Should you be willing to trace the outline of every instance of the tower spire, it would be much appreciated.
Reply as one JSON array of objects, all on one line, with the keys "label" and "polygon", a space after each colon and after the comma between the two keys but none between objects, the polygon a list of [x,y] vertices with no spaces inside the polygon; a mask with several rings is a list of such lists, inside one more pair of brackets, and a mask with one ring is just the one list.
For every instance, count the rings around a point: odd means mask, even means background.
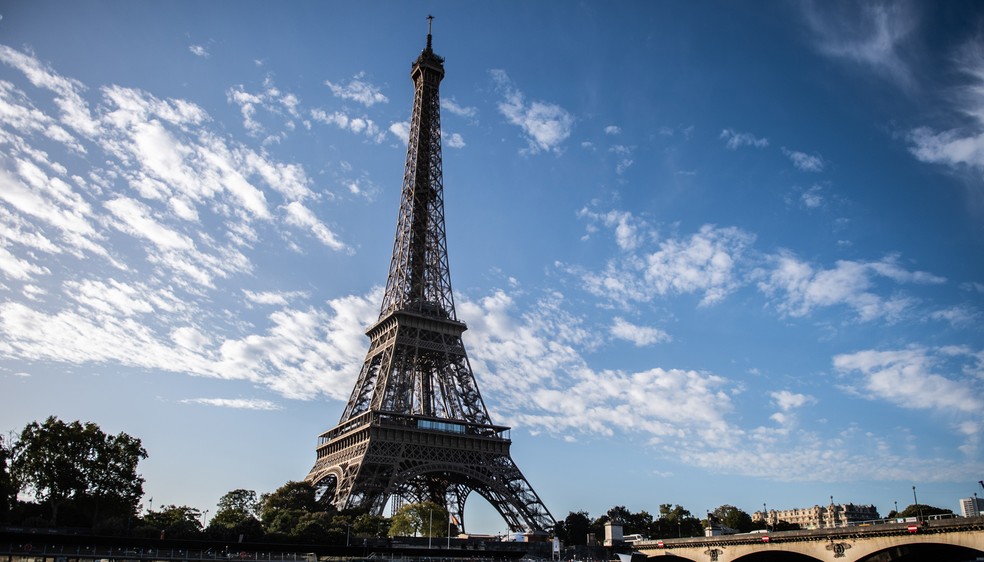
[{"label": "tower spire", "polygon": [[432,23],[435,16],[429,15],[427,16],[428,24],[428,30],[426,48],[427,51],[432,51]]},{"label": "tower spire", "polygon": [[449,273],[444,214],[439,87],[444,75],[444,60],[430,49],[432,16],[428,16],[427,47],[412,64],[411,75],[415,90],[394,246],[378,321],[367,332],[371,343],[360,374],[337,426],[319,436],[316,462],[306,479],[321,491],[321,500],[340,510],[359,507],[380,516],[390,496],[413,502],[431,501],[445,505],[464,531],[464,503],[473,490],[487,500],[514,531],[545,531],[556,522],[509,455],[509,428],[493,424],[480,393],[462,341],[466,325],[456,317]]}]

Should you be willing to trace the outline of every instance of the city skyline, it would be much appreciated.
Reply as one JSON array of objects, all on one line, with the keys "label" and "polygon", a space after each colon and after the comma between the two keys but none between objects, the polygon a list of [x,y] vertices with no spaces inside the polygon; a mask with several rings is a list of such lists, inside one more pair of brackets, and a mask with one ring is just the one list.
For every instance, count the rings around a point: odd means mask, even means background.
[{"label": "city skyline", "polygon": [[[597,517],[615,504],[656,513],[660,503],[681,504],[698,517],[724,503],[752,511],[840,503],[873,504],[884,514],[913,500],[956,510],[984,473],[984,331],[981,326],[984,297],[984,40],[978,31],[984,12],[972,2],[764,3],[755,10],[710,3],[371,4],[174,2],[0,2],[0,414],[4,433],[53,415],[140,437],[151,456],[141,464],[148,501],[212,509],[221,494],[240,487],[264,493],[308,473],[317,435],[338,420],[369,346],[365,331],[377,318],[394,236],[413,91],[408,69],[425,44],[428,14],[434,14],[434,51],[447,60],[441,89],[445,199],[451,282],[469,359],[494,423],[512,426],[513,458],[557,519],[582,509]],[[503,525],[480,498],[470,498],[466,511],[470,532],[499,532]]]}]

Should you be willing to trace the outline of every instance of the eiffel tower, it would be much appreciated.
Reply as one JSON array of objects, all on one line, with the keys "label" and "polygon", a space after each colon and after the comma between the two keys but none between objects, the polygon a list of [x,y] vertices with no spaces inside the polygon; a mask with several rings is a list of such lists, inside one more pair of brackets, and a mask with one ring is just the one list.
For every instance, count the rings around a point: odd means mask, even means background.
[{"label": "eiffel tower", "polygon": [[446,245],[443,192],[439,85],[444,76],[444,59],[433,52],[430,15],[426,47],[412,65],[411,75],[415,91],[397,229],[387,281],[378,321],[366,332],[371,342],[362,370],[337,426],[319,435],[317,461],[305,480],[317,487],[322,501],[339,509],[359,508],[380,516],[389,497],[408,502],[431,501],[445,506],[464,532],[464,504],[470,492],[477,492],[497,510],[512,531],[547,532],[556,522],[510,456],[510,428],[493,424],[478,388],[461,337],[467,326],[455,316]]}]

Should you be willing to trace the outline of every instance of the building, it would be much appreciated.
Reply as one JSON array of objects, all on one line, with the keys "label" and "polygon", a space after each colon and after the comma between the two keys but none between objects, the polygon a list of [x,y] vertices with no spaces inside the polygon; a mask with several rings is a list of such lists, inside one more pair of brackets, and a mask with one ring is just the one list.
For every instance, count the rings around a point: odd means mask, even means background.
[{"label": "building", "polygon": [[984,515],[984,498],[977,498],[976,495],[973,497],[960,499],[960,512],[962,517],[976,517]]},{"label": "building", "polygon": [[759,522],[765,521],[770,528],[777,526],[780,521],[797,526],[803,529],[811,529],[841,527],[881,518],[874,505],[839,504],[839,505],[831,504],[827,506],[815,505],[811,507],[780,510],[758,511],[752,514],[752,522]]}]

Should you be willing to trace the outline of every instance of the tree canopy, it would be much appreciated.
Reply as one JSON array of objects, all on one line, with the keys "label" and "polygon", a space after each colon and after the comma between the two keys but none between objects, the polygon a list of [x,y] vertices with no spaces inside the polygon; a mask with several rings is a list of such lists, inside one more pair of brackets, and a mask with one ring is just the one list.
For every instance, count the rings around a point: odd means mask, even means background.
[{"label": "tree canopy", "polygon": [[407,536],[446,537],[449,523],[449,516],[446,508],[433,502],[409,503],[398,509],[391,518],[391,523],[388,536]]},{"label": "tree canopy", "polygon": [[754,528],[750,515],[746,512],[734,506],[728,504],[724,504],[713,510],[710,515],[715,521],[729,528],[743,533],[750,531]]},{"label": "tree canopy", "polygon": [[33,422],[25,427],[11,448],[10,475],[17,490],[31,494],[41,503],[48,504],[51,524],[58,524],[58,512],[61,507],[70,502],[77,512],[85,513],[91,523],[96,523],[103,516],[134,516],[143,493],[144,479],[136,471],[140,460],[148,458],[140,440],[121,432],[117,435],[108,435],[92,422],[82,423],[78,421],[66,423],[53,416],[41,423]]}]

